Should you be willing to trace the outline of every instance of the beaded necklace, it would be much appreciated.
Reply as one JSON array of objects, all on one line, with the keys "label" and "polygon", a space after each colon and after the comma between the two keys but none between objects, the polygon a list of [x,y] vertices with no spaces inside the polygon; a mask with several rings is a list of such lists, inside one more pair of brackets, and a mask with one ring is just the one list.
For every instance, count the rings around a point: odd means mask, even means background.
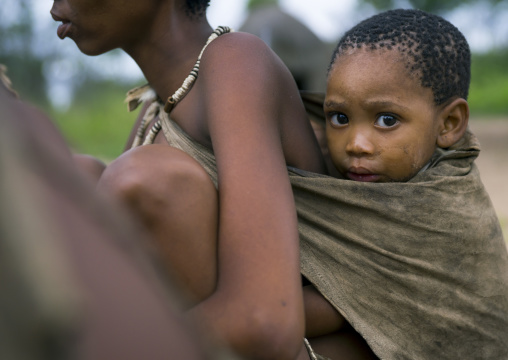
[{"label": "beaded necklace", "polygon": [[[194,66],[190,73],[184,81],[180,88],[171,96],[167,100],[164,106],[164,111],[169,114],[178,103],[182,100],[192,87],[198,76],[201,58],[205,50],[210,43],[218,37],[226,33],[233,32],[229,27],[220,26],[213,31],[202,49]],[[160,119],[156,121],[143,141],[148,124],[159,112],[161,105],[158,101],[154,101],[148,108],[141,122],[132,145],[132,148],[136,147],[140,145],[153,144],[155,138],[161,129],[162,127]]]}]

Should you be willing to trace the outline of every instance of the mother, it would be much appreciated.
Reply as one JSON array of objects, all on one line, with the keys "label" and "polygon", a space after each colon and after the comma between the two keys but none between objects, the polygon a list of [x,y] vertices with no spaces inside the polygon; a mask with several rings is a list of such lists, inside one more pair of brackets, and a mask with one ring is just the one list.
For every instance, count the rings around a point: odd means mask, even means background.
[{"label": "mother", "polygon": [[[294,359],[303,348],[304,320],[302,288],[299,272],[298,232],[295,207],[286,169],[287,165],[315,172],[324,172],[324,163],[292,77],[286,68],[267,46],[254,36],[242,33],[220,35],[204,51],[200,62],[199,76],[171,113],[171,120],[195,141],[214,153],[217,161],[218,191],[201,165],[184,152],[169,146],[163,132],[153,132],[155,144],[129,150],[107,167],[99,182],[99,188],[119,196],[143,221],[152,232],[170,270],[189,295],[193,306],[189,312],[238,352],[251,358]],[[57,34],[62,38],[70,37],[86,55],[98,55],[120,47],[137,62],[162,106],[180,87],[189,74],[212,31],[204,15],[209,0],[55,0],[51,13],[54,19],[61,22]],[[148,126],[157,121],[157,115]]]}]

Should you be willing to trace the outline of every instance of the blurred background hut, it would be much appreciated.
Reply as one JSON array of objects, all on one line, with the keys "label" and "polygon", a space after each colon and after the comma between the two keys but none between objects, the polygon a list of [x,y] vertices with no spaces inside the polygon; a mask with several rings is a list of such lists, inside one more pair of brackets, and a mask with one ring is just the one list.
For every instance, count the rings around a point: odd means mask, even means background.
[{"label": "blurred background hut", "polygon": [[300,21],[293,16],[282,10],[277,0],[250,0],[247,5],[248,15],[239,30],[256,35],[262,39],[282,60],[288,66],[300,90],[324,92],[326,84],[326,71],[333,46],[325,43],[316,34]]}]

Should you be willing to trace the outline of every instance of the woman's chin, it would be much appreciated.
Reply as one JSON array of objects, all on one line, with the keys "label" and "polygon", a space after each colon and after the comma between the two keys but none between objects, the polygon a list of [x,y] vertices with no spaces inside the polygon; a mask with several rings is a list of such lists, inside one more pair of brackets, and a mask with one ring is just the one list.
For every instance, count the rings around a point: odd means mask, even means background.
[{"label": "woman's chin", "polygon": [[74,40],[79,50],[84,54],[90,56],[97,56],[113,50],[113,48],[106,47],[102,47],[89,43],[77,40]]}]

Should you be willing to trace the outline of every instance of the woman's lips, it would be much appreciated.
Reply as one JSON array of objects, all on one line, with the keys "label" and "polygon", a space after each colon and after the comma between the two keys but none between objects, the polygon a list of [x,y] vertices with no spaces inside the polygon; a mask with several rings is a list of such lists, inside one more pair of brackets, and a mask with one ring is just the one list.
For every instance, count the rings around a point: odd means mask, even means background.
[{"label": "woman's lips", "polygon": [[52,9],[51,13],[53,20],[59,22],[63,22],[59,26],[57,30],[57,34],[59,38],[63,39],[68,36],[69,33],[71,29],[71,22],[54,13]]},{"label": "woman's lips", "polygon": [[57,34],[60,39],[63,39],[67,37],[69,33],[71,28],[71,23],[69,22],[65,22],[65,21],[61,24],[60,24],[57,30]]}]

